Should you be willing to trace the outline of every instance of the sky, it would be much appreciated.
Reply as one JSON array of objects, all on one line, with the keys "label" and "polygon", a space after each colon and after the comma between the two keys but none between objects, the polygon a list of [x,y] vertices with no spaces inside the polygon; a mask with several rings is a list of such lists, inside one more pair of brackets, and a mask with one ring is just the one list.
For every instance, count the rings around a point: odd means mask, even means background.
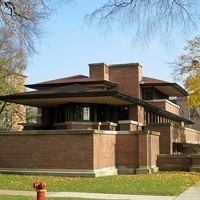
[{"label": "sky", "polygon": [[156,38],[148,46],[148,48],[143,48],[139,43],[133,45],[132,41],[133,37],[131,28],[122,30],[114,28],[107,33],[105,28],[102,32],[96,25],[90,27],[83,21],[86,14],[90,13],[99,6],[101,1],[94,1],[90,0],[86,1],[76,0],[76,3],[73,3],[60,7],[57,11],[44,25],[45,31],[40,42],[36,41],[36,48],[39,53],[30,58],[27,69],[25,73],[27,76],[27,84],[31,84],[49,80],[81,74],[85,75],[89,75],[89,69],[88,64],[95,63],[104,62],[108,64],[133,63],[138,62],[142,64],[143,68],[143,76],[148,76],[154,78],[161,79],[166,81],[173,82],[172,75],[172,69],[168,63],[174,61],[177,57],[183,53],[183,49],[186,44],[186,40],[194,38],[199,33],[194,31],[191,35],[181,36],[175,32],[173,36],[174,38],[174,42],[170,47],[166,48],[165,44]]}]

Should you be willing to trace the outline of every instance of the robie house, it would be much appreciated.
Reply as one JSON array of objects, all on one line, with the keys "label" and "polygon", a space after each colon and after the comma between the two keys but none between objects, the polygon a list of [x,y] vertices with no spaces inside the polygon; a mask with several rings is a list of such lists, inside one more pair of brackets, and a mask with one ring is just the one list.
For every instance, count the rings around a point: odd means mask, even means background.
[{"label": "robie house", "polygon": [[193,123],[189,120],[179,116],[179,106],[169,101],[170,97],[183,97],[189,94],[177,84],[142,76],[142,66],[138,63],[134,63],[111,65],[104,63],[97,63],[95,64],[89,64],[89,76],[79,75],[44,82],[25,86],[36,90],[12,95],[1,96],[0,100],[25,105],[37,107],[40,114],[36,124],[23,123],[24,129],[20,132],[2,132],[0,135],[0,172],[35,173],[58,174],[62,174],[70,176],[99,176],[117,174],[151,173],[160,170],[175,170],[200,171],[200,132],[184,127]]}]

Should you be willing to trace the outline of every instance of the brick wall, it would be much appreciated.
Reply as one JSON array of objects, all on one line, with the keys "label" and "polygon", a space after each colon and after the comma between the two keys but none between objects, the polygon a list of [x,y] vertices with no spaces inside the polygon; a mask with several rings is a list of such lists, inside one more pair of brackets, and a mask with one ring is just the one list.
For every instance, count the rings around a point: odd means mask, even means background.
[{"label": "brick wall", "polygon": [[111,167],[115,167],[115,153],[116,139],[116,135],[112,135],[110,134],[106,135],[102,134],[95,134],[94,137],[94,146],[93,144],[94,152],[94,169],[98,169]]},{"label": "brick wall", "polygon": [[117,144],[116,149],[116,166],[130,166],[130,167],[134,166],[138,167],[139,165],[139,148],[138,135],[136,134],[120,134],[116,135],[116,140]]},{"label": "brick wall", "polygon": [[172,134],[170,124],[147,124],[149,125],[145,126],[145,130],[149,130],[159,132],[161,133],[159,140],[160,145],[159,145],[160,147],[159,152],[160,150],[160,154],[172,154],[173,147],[172,142]]},{"label": "brick wall", "polygon": [[142,67],[137,63],[133,63],[131,64],[117,65],[113,65],[109,67],[109,80],[113,82],[118,82],[119,84],[117,88],[114,89],[116,89],[132,96],[139,98],[141,97],[140,85],[139,85],[142,79]]},{"label": "brick wall", "polygon": [[119,132],[121,133],[116,135],[117,139],[116,140],[117,144],[116,149],[116,166],[137,167],[145,167],[147,168],[152,166],[156,166],[157,158],[158,153],[159,155],[159,133],[157,133],[149,131],[139,131],[129,132],[121,131]]},{"label": "brick wall", "polygon": [[44,169],[82,170],[82,171],[93,170],[109,169],[122,166],[133,168],[154,166],[156,161],[158,142],[158,135],[149,131],[122,131],[118,132],[114,131],[90,130],[49,130],[51,131],[43,130],[38,130],[34,131],[29,131],[6,133],[0,133],[0,168],[13,169],[36,169],[40,170]]},{"label": "brick wall", "polygon": [[[147,126],[145,126],[145,130],[148,130],[157,131],[161,133],[160,140],[160,154],[173,154],[173,142],[177,143],[192,144],[200,144],[200,132],[198,131],[177,126],[174,125],[170,123],[165,123],[167,124],[147,124]],[[183,153],[187,154],[192,152],[192,151],[185,149]]]},{"label": "brick wall", "polygon": [[159,137],[155,135],[149,135],[149,141],[151,146],[150,153],[150,165],[153,166],[157,166],[157,155],[159,155],[159,139],[160,135]]},{"label": "brick wall", "polygon": [[142,79],[142,66],[138,63],[131,63],[125,64],[111,65],[109,66],[105,63],[95,63],[93,64],[89,64],[89,74],[90,76],[99,78],[113,82],[119,83],[119,85],[118,86],[114,88],[114,90],[118,90],[135,97],[137,98],[141,98],[141,92],[140,83]]},{"label": "brick wall", "polygon": [[93,169],[93,134],[55,134],[42,134],[41,132],[38,134],[22,134],[24,133],[10,135],[6,134],[0,134],[0,152],[1,150],[0,159],[0,168],[24,168],[47,169]]},{"label": "brick wall", "polygon": [[95,64],[89,64],[89,73],[90,77],[94,77],[99,78],[105,80],[109,80],[109,68],[107,64],[105,63],[97,63]]},{"label": "brick wall", "polygon": [[178,170],[189,171],[189,169],[191,166],[192,165],[191,160],[190,158],[180,155],[159,155],[158,158],[157,164],[158,166],[161,171],[165,171]]},{"label": "brick wall", "polygon": [[131,120],[136,121],[140,123],[144,123],[144,108],[140,106],[136,105],[130,105],[129,108],[129,120]]},{"label": "brick wall", "polygon": [[180,107],[173,103],[167,100],[161,99],[162,100],[158,99],[160,100],[150,100],[146,101],[160,108],[168,111],[179,116]]},{"label": "brick wall", "polygon": [[146,134],[142,133],[144,134],[139,134],[139,165],[143,167],[146,166],[156,166],[157,156],[159,153],[159,139],[158,135],[148,134]]},{"label": "brick wall", "polygon": [[173,170],[184,171],[196,171],[200,172],[200,155],[158,155],[157,165],[161,171],[169,171]]},{"label": "brick wall", "polygon": [[185,138],[186,142],[191,143],[196,143],[200,144],[200,131],[198,131],[193,129],[185,128],[184,133],[185,131]]}]

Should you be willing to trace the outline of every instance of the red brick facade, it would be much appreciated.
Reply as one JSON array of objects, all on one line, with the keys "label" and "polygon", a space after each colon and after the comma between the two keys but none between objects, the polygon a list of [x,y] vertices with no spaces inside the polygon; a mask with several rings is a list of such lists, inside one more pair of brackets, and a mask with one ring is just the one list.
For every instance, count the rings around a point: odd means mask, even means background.
[{"label": "red brick facade", "polygon": [[[157,147],[159,146],[159,135],[152,132],[133,132],[127,133],[112,131],[108,131],[82,130],[78,131],[24,131],[23,133],[5,134],[0,134],[0,148],[1,152],[0,159],[0,171],[4,171],[5,169],[20,172],[27,171],[31,172],[44,170],[46,174],[52,169],[52,173],[56,174],[58,170],[64,174],[68,175],[72,174],[80,176],[97,176],[106,174],[115,174],[118,168],[123,167],[138,169],[141,167],[147,169],[152,169],[156,168],[156,163],[158,151]],[[144,149],[148,148],[152,149],[151,155]]]},{"label": "red brick facade", "polygon": [[[184,157],[183,154],[199,154],[200,150],[200,132],[186,128],[185,125],[193,123],[189,120],[179,116],[179,107],[169,100],[172,96],[186,96],[187,92],[175,83],[170,83],[163,81],[142,76],[142,66],[138,63],[134,63],[111,65],[105,63],[89,64],[89,77],[82,75],[63,78],[31,85],[29,87],[37,90],[25,93],[0,97],[1,100],[38,107],[40,112],[40,117],[38,117],[38,124],[24,124],[24,132],[5,133],[0,134],[0,148],[1,152],[0,159],[0,171],[4,169],[15,169],[18,171],[37,171],[49,173],[61,173],[69,175],[84,176],[96,176],[109,175],[119,173],[127,174],[142,173],[150,173],[158,170],[157,166],[164,170],[167,166],[173,166],[183,163],[183,170],[190,170],[191,167],[199,166],[199,157]],[[158,156],[160,154],[165,154],[170,156]]]},{"label": "red brick facade", "polygon": [[159,170],[164,171],[187,171],[196,172],[200,172],[200,155],[196,155],[190,154],[192,155],[158,155],[157,166],[158,164]]}]

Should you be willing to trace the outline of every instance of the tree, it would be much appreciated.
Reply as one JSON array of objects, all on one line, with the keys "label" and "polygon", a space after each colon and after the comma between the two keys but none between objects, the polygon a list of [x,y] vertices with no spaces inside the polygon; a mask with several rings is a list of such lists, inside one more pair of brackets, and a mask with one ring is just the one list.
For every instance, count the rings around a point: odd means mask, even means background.
[{"label": "tree", "polygon": [[[6,28],[12,36],[13,42],[17,45],[23,47],[24,51],[31,53],[35,52],[34,44],[34,40],[41,37],[42,29],[42,25],[49,17],[57,6],[59,6],[59,0],[56,1],[46,0],[0,0],[0,23],[2,28]],[[65,3],[71,0],[63,0],[60,2]]]},{"label": "tree", "polygon": [[193,40],[188,41],[188,45],[184,48],[185,52],[183,55],[179,56],[179,58],[171,64],[174,70],[174,71],[173,75],[175,80],[182,81],[185,87],[188,91],[189,92],[189,96],[188,100],[189,110],[188,110],[187,106],[182,106],[179,104],[177,105],[180,105],[181,112],[180,114],[188,111],[189,117],[194,123],[195,124],[190,126],[190,127],[200,131],[200,77],[200,36],[196,36]]},{"label": "tree", "polygon": [[183,49],[187,52],[186,53],[180,56],[177,60],[172,63],[171,64],[174,70],[174,76],[175,80],[182,81],[184,84],[189,93],[189,106],[195,108],[196,108],[200,107],[200,83],[199,85],[200,79],[200,36],[196,36],[193,40],[188,41],[188,45]]},{"label": "tree", "polygon": [[[18,73],[20,74],[21,73],[26,69],[27,60],[27,56],[25,52],[24,51],[23,47],[16,45],[16,43],[13,43],[13,39],[12,34],[9,30],[2,28],[0,28],[0,78],[6,78],[10,75]],[[2,81],[2,84],[6,82],[4,81]]]},{"label": "tree", "polygon": [[[12,33],[8,30],[1,28],[0,31],[0,87],[0,95],[10,94],[18,92],[24,91],[25,78],[22,74],[25,69],[26,69],[27,63],[27,57],[22,48],[17,45],[13,42]],[[24,106],[16,105],[8,103],[7,104],[1,103],[0,124],[0,130],[18,130],[17,121],[25,120],[24,119],[25,113],[25,108]]]},{"label": "tree", "polygon": [[187,33],[193,31],[198,25],[200,17],[200,4],[199,0],[150,0],[146,1],[138,0],[107,0],[107,2],[90,14],[85,17],[91,23],[96,22],[100,27],[104,26],[108,27],[112,27],[112,25],[118,23],[120,27],[125,28],[123,27],[130,26],[133,30],[133,39],[141,41],[144,44],[149,42],[159,33],[160,38],[164,38],[167,43],[172,35],[171,35],[174,30],[178,30],[180,34],[181,33]]}]

